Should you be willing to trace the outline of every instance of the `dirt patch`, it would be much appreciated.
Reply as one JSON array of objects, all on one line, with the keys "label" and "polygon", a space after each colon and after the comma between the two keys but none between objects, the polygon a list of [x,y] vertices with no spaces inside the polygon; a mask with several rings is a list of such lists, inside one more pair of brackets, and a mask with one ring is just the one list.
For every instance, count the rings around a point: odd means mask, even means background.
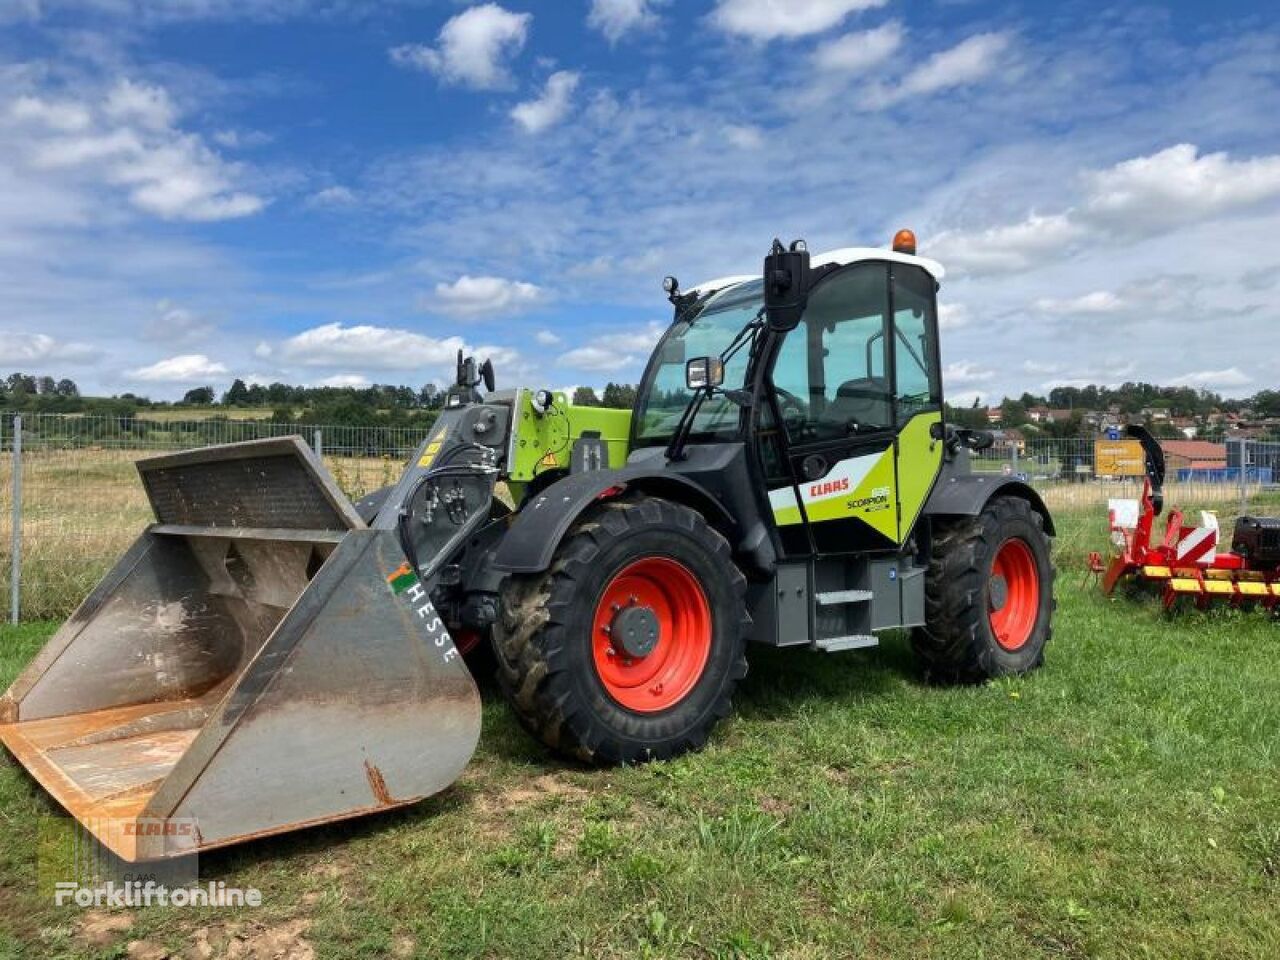
[{"label": "dirt patch", "polygon": [[295,919],[270,926],[228,926],[202,928],[195,933],[190,944],[182,955],[189,960],[211,960],[216,957],[228,960],[314,960],[314,949],[304,936],[311,923],[305,919]]},{"label": "dirt patch", "polygon": [[123,912],[91,911],[79,922],[78,937],[93,946],[107,946],[114,942],[118,936],[132,926],[133,920],[131,914]]},{"label": "dirt patch", "polygon": [[547,773],[502,789],[492,790],[488,789],[476,791],[473,801],[477,814],[482,817],[504,818],[511,810],[538,803],[549,798],[579,800],[589,796],[590,791],[563,779],[555,773]]},{"label": "dirt patch", "polygon": [[126,948],[126,955],[129,960],[166,960],[169,956],[168,950],[162,946],[150,941],[131,941]]}]

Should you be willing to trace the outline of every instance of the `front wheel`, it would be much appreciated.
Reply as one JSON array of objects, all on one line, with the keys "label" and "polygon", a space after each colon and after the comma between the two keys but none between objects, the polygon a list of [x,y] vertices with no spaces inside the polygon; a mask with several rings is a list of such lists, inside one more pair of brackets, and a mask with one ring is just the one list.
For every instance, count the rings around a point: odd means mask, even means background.
[{"label": "front wheel", "polygon": [[973,683],[1004,675],[1025,673],[1041,665],[1052,627],[1054,573],[1043,518],[1025,499],[999,496],[988,503],[977,517],[935,522],[930,562],[926,577],[926,626],[913,631],[912,645],[927,677],[941,682]]},{"label": "front wheel", "polygon": [[641,497],[605,504],[592,510],[562,541],[547,572],[511,578],[503,588],[501,613],[494,637],[501,685],[524,727],[553,748],[591,763],[626,763],[667,758],[702,746],[714,724],[729,713],[731,694],[746,671],[745,647],[750,621],[745,610],[745,579],[733,562],[728,544],[695,510],[663,499]]}]

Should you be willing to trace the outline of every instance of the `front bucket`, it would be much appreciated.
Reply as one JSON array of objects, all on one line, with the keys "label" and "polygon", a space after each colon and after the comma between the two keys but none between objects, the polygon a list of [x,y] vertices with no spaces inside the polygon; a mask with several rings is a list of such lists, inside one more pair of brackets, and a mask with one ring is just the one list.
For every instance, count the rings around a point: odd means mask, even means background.
[{"label": "front bucket", "polygon": [[163,858],[415,802],[450,785],[469,760],[479,736],[480,704],[476,686],[419,584],[399,571],[405,559],[393,532],[368,529],[302,441],[295,437],[222,446],[141,461],[138,468],[157,518],[0,700],[0,739],[36,779],[110,850],[129,861]]}]

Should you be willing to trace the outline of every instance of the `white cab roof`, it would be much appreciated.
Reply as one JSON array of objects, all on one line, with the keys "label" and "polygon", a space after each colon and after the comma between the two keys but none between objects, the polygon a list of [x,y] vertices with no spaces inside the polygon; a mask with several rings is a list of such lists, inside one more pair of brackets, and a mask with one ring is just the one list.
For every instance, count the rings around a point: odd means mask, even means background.
[{"label": "white cab roof", "polygon": [[[946,274],[943,266],[934,260],[880,248],[862,247],[842,248],[811,256],[811,267],[818,267],[830,264],[844,265],[863,260],[884,260],[914,265],[922,268],[940,282]],[[703,293],[726,289],[746,282],[760,279],[760,274],[729,276],[701,283],[685,292],[692,293]]]}]

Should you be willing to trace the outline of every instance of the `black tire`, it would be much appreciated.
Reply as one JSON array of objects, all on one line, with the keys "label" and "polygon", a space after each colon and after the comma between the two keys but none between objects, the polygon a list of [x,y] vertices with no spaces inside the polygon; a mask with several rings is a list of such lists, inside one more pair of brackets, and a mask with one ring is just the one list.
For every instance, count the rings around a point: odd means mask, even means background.
[{"label": "black tire", "polygon": [[[926,626],[912,631],[912,646],[927,679],[943,683],[977,683],[999,676],[1025,673],[1040,666],[1052,631],[1054,573],[1043,518],[1024,498],[999,496],[988,503],[977,517],[934,521],[930,562],[926,577]],[[1038,604],[1035,621],[1023,645],[1012,651],[996,641],[988,611],[992,598],[992,569],[998,551],[1010,539],[1022,540],[1030,550],[1039,583]]]},{"label": "black tire", "polygon": [[[751,622],[745,608],[746,580],[733,562],[728,542],[693,509],[663,499],[639,497],[596,506],[570,530],[558,547],[551,568],[542,574],[509,577],[501,596],[501,613],[493,635],[499,682],[522,725],[551,748],[590,764],[616,764],[668,758],[702,747],[715,724],[730,713],[732,693],[747,671],[745,648]],[[704,668],[685,697],[661,712],[643,713],[625,708],[608,693],[596,669],[592,650],[593,618],[607,585],[622,568],[650,556],[675,560],[693,574],[704,592],[711,614],[711,644]]]}]

